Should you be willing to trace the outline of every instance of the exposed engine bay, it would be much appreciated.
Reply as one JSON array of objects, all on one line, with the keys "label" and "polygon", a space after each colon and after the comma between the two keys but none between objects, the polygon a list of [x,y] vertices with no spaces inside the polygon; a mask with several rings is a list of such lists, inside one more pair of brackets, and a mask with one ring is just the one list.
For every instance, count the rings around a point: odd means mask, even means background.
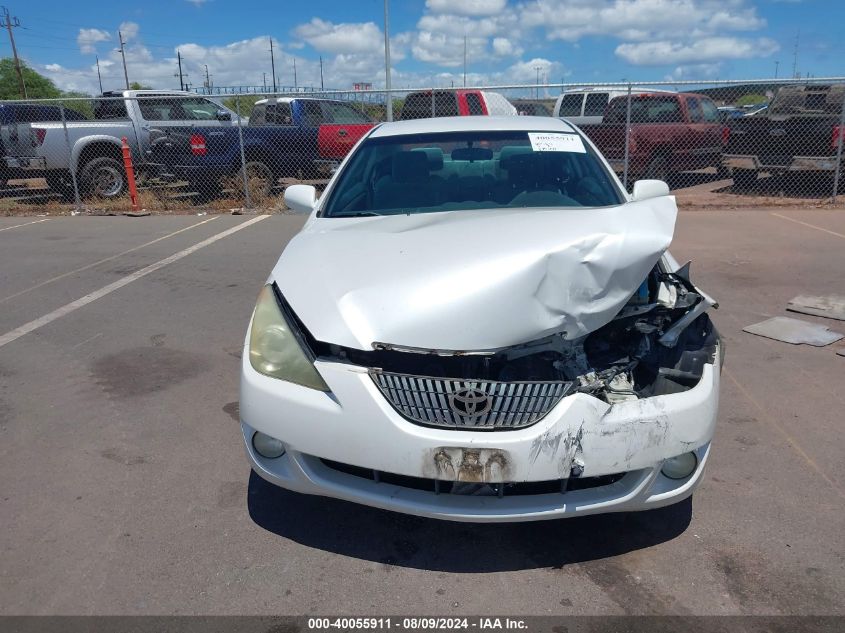
[{"label": "exposed engine bay", "polygon": [[316,341],[293,313],[289,311],[315,356],[393,372],[424,376],[484,381],[569,381],[575,383],[572,392],[588,393],[609,403],[685,391],[695,386],[701,378],[704,364],[714,362],[719,335],[706,313],[710,307],[719,307],[714,301],[696,289],[689,280],[689,263],[675,272],[667,272],[660,261],[620,312],[610,323],[582,338],[567,341],[562,333],[499,350],[483,351],[464,351],[406,348],[384,343],[373,343],[374,351],[364,351]]}]

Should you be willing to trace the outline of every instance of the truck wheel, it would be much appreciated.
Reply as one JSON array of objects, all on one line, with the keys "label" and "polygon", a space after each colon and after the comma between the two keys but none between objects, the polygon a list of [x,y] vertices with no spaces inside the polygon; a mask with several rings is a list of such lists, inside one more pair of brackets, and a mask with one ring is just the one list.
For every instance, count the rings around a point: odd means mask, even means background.
[{"label": "truck wheel", "polygon": [[75,198],[73,183],[70,172],[63,170],[50,172],[45,175],[45,179],[49,188],[54,192],[60,195],[63,201],[68,202],[73,202]]},{"label": "truck wheel", "polygon": [[734,183],[735,186],[742,189],[752,189],[756,184],[758,175],[756,170],[744,169],[735,169],[732,174]]},{"label": "truck wheel", "polygon": [[667,183],[670,175],[668,158],[664,155],[660,155],[654,157],[649,164],[645,172],[645,178],[650,179],[661,180]]},{"label": "truck wheel", "polygon": [[267,164],[260,161],[249,161],[245,164],[249,188],[250,196],[266,197],[270,195],[275,184],[275,176],[272,170]]},{"label": "truck wheel", "polygon": [[125,193],[127,187],[124,167],[116,160],[109,157],[100,157],[91,160],[83,167],[80,173],[80,179],[84,191],[97,197],[110,199],[119,197]]}]

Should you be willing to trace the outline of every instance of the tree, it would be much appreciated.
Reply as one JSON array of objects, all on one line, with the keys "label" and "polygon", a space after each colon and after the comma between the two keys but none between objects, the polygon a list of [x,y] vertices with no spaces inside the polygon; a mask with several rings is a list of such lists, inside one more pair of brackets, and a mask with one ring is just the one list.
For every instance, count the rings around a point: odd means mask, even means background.
[{"label": "tree", "polygon": [[735,104],[741,107],[747,105],[753,105],[767,103],[768,101],[767,96],[760,94],[746,94],[736,100]]},{"label": "tree", "polygon": [[[61,92],[50,79],[40,74],[21,61],[21,69],[26,91],[27,98],[32,99],[56,98],[61,96]],[[13,58],[2,58],[0,62],[0,99],[21,99],[15,66]]]},{"label": "tree", "polygon": [[147,86],[140,83],[141,82],[134,81],[129,84],[129,89],[134,90],[144,90],[151,89],[151,86]]}]

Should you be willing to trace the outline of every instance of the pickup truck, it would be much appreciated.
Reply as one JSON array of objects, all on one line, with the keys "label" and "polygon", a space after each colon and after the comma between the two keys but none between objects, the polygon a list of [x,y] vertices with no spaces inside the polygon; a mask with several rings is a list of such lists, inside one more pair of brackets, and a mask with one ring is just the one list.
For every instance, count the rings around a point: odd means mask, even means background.
[{"label": "pickup truck", "polygon": [[[25,169],[21,170],[20,165],[13,157],[22,143],[32,146],[33,141],[37,142],[33,135],[27,133],[26,127],[24,127],[24,137],[19,136],[19,125],[35,122],[53,122],[62,120],[61,106],[48,104],[10,102],[12,103],[0,103],[0,154],[3,158],[0,162],[0,186],[5,186],[9,180],[14,179],[34,177],[32,172]],[[73,109],[64,108],[64,116],[66,121],[84,120],[85,116]]]},{"label": "pickup truck", "polygon": [[343,158],[357,141],[375,124],[351,103],[329,99],[288,97],[258,100],[254,105],[247,125],[228,129],[197,127],[166,131],[164,137],[157,140],[149,156],[149,162],[160,165],[159,176],[188,181],[191,186],[207,196],[217,195],[228,179],[237,178],[241,172],[241,137],[246,171],[260,193],[267,195],[280,177],[304,177],[330,172]]},{"label": "pickup truck", "polygon": [[200,122],[204,125],[224,128],[233,126],[234,113],[208,98],[185,92],[145,90],[128,90],[117,92],[107,92],[93,100],[93,120],[66,120],[67,137],[61,121],[25,123],[9,126],[9,133],[22,140],[7,150],[6,165],[15,170],[17,178],[44,177],[51,189],[72,200],[74,195],[71,173],[75,173],[81,194],[109,198],[123,196],[127,185],[121,150],[121,138],[126,136],[137,172],[142,177],[146,171],[145,158],[153,140],[167,130],[185,128]]},{"label": "pickup truck", "polygon": [[845,135],[841,122],[845,86],[841,85],[810,85],[780,87],[767,111],[736,119],[731,122],[731,134],[724,160],[725,166],[730,169],[735,183],[738,187],[747,188],[755,184],[759,172],[764,171],[771,174],[800,173],[833,174],[836,168],[838,144]]},{"label": "pickup truck", "polygon": [[[721,168],[721,157],[729,135],[729,128],[722,123],[718,109],[709,97],[697,94],[656,92],[633,94],[631,100],[628,176],[630,181],[640,178],[666,180],[674,173],[711,167]],[[594,142],[616,172],[624,172],[627,95],[614,98],[609,102],[601,124],[581,126],[581,130]]]},{"label": "pickup truck", "polygon": [[399,120],[407,120],[438,117],[495,115],[506,116],[518,115],[518,111],[504,96],[499,93],[475,89],[459,89],[457,90],[443,90],[410,92],[406,97],[399,116]]}]

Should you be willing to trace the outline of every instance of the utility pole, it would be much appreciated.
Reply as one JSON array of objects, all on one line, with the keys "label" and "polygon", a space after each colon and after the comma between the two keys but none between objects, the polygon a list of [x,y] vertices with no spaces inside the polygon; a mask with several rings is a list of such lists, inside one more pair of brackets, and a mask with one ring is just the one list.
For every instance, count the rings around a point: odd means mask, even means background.
[{"label": "utility pole", "polygon": [[273,82],[273,93],[276,93],[277,89],[275,69],[274,56],[273,41],[271,36],[270,41],[271,65],[272,76]]},{"label": "utility pole", "polygon": [[543,67],[541,66],[535,66],[534,68],[536,72],[536,98],[539,99],[539,74]]},{"label": "utility pole", "polygon": [[777,61],[773,62],[775,63],[775,74],[774,76],[776,80],[778,77],[778,72],[780,61],[775,60]]},{"label": "utility pole", "polygon": [[323,68],[323,63],[322,56],[320,56],[320,69],[321,87],[321,91],[324,90]]},{"label": "utility pole", "polygon": [[262,72],[263,78],[263,86],[265,93],[267,88],[266,76],[266,72]]},{"label": "utility pole", "polygon": [[125,43],[122,38],[122,31],[118,31],[119,35],[120,48],[118,49],[121,54],[122,58],[125,80],[125,85],[127,90],[129,89],[129,85],[128,74],[125,55]]},{"label": "utility pole", "polygon": [[389,0],[384,0],[384,33],[385,43],[384,47],[385,53],[386,92],[386,117],[388,122],[393,121],[393,109],[391,89],[391,73],[390,54],[389,31]]},{"label": "utility pole", "polygon": [[793,55],[793,67],[792,74],[793,78],[800,78],[797,68],[797,63],[799,47],[800,37],[800,28],[796,35],[794,48]]},{"label": "utility pole", "polygon": [[184,91],[186,90],[185,86],[181,62],[181,53],[177,50],[178,75],[180,85],[180,90]]},{"label": "utility pole", "polygon": [[296,60],[294,56],[293,61],[293,65],[294,85],[294,90],[297,91],[298,87],[297,77],[296,64]]},{"label": "utility pole", "polygon": [[463,86],[466,87],[467,63],[467,38],[465,34],[463,45],[464,43],[463,52]]},{"label": "utility pole", "polygon": [[19,91],[21,98],[26,99],[27,97],[25,84],[23,78],[22,72],[13,34],[12,27],[16,27],[20,26],[20,20],[16,17],[11,17],[6,6],[2,7],[4,23],[3,25],[7,28],[13,53],[15,68],[18,81]]},{"label": "utility pole", "polygon": [[103,90],[101,77],[99,61],[98,56],[95,55],[96,63],[100,93],[101,94],[103,94]]},{"label": "utility pole", "polygon": [[207,94],[211,94],[211,91],[212,85],[210,81],[210,77],[207,64],[204,64],[205,70],[206,81],[205,83],[207,91]]}]

